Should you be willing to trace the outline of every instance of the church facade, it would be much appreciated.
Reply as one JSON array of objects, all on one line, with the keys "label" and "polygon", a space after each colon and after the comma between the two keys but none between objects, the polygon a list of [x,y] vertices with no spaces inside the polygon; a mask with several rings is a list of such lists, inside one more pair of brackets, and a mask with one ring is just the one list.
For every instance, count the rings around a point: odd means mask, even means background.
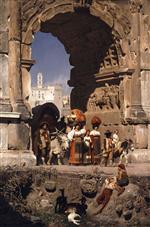
[{"label": "church facade", "polygon": [[47,102],[51,102],[55,104],[58,108],[61,114],[63,106],[63,90],[61,84],[48,85],[44,85],[43,78],[43,77],[42,73],[38,73],[37,76],[37,82],[36,86],[32,86],[31,89],[31,93],[29,99],[30,106],[33,108],[34,107],[38,105],[41,105]]}]

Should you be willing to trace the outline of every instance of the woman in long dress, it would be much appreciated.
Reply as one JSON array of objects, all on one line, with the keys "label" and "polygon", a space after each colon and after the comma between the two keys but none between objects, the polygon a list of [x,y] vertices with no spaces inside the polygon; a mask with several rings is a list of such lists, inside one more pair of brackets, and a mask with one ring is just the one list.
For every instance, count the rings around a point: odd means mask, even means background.
[{"label": "woman in long dress", "polygon": [[84,156],[84,163],[89,164],[93,163],[92,162],[91,147],[92,140],[91,139],[90,134],[90,130],[87,130],[85,135],[84,138],[84,144],[83,148]]},{"label": "woman in long dress", "polygon": [[81,125],[77,124],[76,123],[74,131],[72,133],[72,139],[70,143],[70,153],[69,164],[82,164],[83,162],[83,154],[82,149],[83,145],[82,138],[82,132],[80,128],[80,126]]},{"label": "woman in long dress", "polygon": [[90,133],[91,138],[92,142],[92,163],[95,164],[100,164],[101,158],[101,137],[99,129],[100,123],[101,125],[101,120],[98,116],[94,116],[91,120],[91,122],[93,129]]},{"label": "woman in long dress", "polygon": [[95,157],[98,155],[100,155],[101,149],[100,134],[100,132],[98,130],[98,126],[93,126],[93,129],[90,133],[92,144],[92,163],[95,164]]}]

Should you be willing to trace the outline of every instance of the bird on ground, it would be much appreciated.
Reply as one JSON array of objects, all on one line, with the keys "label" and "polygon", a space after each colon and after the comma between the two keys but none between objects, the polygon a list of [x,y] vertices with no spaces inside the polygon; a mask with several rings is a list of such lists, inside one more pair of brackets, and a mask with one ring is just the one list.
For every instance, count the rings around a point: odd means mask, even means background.
[{"label": "bird on ground", "polygon": [[73,223],[76,225],[80,225],[81,217],[80,215],[76,213],[76,208],[72,207],[74,208],[69,208],[64,212],[68,214],[68,222]]}]

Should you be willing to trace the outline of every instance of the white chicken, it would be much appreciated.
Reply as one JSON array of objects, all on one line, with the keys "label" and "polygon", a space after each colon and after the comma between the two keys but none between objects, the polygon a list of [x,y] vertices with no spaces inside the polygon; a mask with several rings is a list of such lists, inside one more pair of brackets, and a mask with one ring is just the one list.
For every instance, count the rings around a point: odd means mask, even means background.
[{"label": "white chicken", "polygon": [[81,217],[80,215],[76,213],[76,208],[71,208],[67,209],[68,210],[64,213],[68,213],[68,222],[71,222],[75,224],[76,225],[80,225]]}]

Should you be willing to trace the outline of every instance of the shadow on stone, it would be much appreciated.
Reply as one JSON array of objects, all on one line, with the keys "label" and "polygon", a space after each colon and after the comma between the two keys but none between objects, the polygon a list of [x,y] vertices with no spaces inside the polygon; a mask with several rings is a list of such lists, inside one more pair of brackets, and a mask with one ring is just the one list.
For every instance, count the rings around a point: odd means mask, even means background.
[{"label": "shadow on stone", "polygon": [[21,214],[15,210],[15,208],[10,205],[6,200],[4,197],[0,197],[0,227],[15,227],[19,226],[26,227],[45,227],[45,225],[38,219],[35,220],[35,222],[30,221],[27,217],[24,216],[24,214]]}]

